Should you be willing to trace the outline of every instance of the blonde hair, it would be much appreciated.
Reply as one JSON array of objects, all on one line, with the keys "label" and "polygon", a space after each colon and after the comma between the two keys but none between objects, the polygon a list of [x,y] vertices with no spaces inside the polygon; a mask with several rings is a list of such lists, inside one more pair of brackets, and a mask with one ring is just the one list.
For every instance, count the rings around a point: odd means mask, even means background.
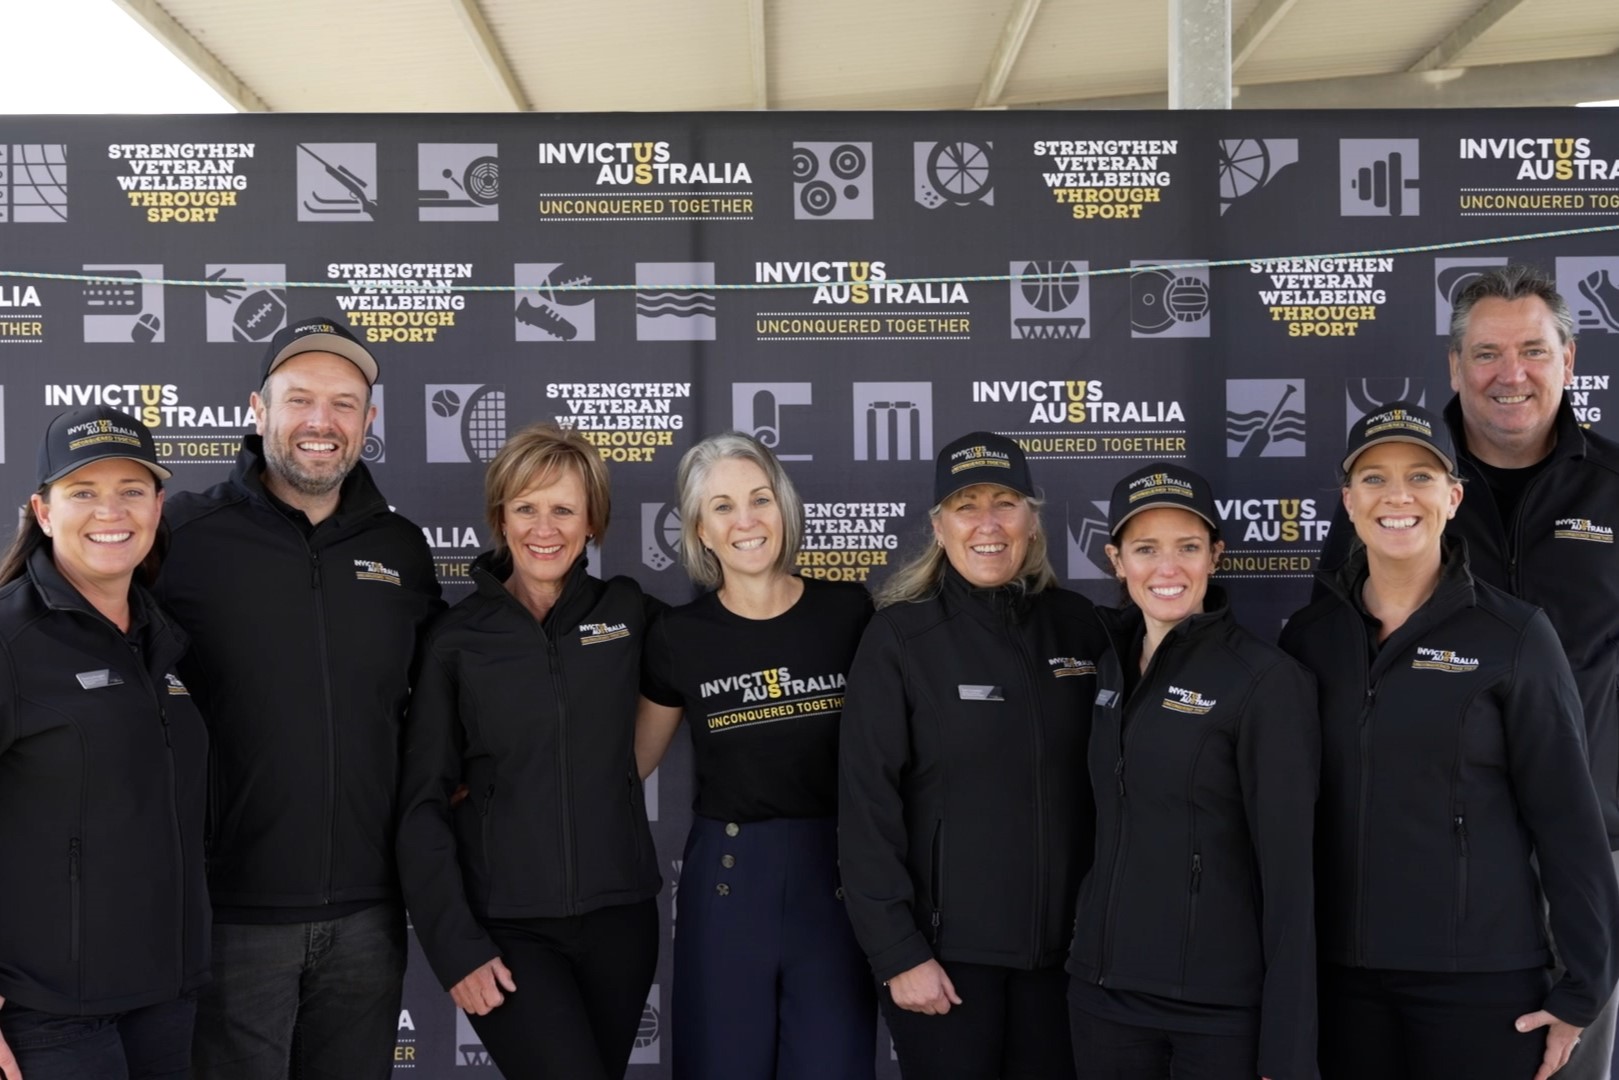
[{"label": "blonde hair", "polygon": [[506,546],[503,528],[503,506],[506,501],[528,490],[554,482],[564,469],[573,469],[586,491],[586,517],[591,535],[598,544],[604,540],[610,517],[610,483],[607,469],[595,447],[578,431],[547,422],[528,426],[509,438],[491,461],[485,475],[486,519],[492,531],[496,553],[504,553]]},{"label": "blonde hair", "polygon": [[[924,548],[903,565],[877,590],[875,602],[878,609],[899,603],[920,602],[937,596],[947,559],[944,549],[936,540],[930,525],[942,511],[943,503],[929,509],[930,526]],[[1035,595],[1049,587],[1057,587],[1059,580],[1049,560],[1047,540],[1040,513],[1045,501],[1037,497],[1022,496],[1034,517],[1035,527],[1018,571],[1009,584],[1022,590],[1028,595]]]}]

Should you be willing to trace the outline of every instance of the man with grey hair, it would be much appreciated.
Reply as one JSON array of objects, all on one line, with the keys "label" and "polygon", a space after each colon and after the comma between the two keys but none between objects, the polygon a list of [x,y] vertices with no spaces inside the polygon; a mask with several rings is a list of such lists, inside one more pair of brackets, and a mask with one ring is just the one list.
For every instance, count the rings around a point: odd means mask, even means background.
[{"label": "man with grey hair", "polygon": [[173,540],[157,586],[161,602],[188,631],[194,647],[182,671],[211,731],[207,877],[214,909],[212,979],[199,998],[192,1076],[198,1080],[383,1079],[391,1073],[405,959],[405,923],[393,859],[400,731],[418,631],[443,605],[422,531],[391,509],[360,461],[379,367],[371,352],[334,321],[310,318],[277,333],[265,357],[259,391],[251,395],[257,433],[245,436],[232,478],[202,493],[179,493],[164,509]]},{"label": "man with grey hair", "polygon": [[[1619,850],[1619,558],[1614,541],[1619,522],[1619,444],[1582,428],[1564,391],[1573,385],[1576,346],[1572,314],[1551,279],[1535,267],[1510,264],[1478,275],[1454,300],[1448,351],[1450,382],[1455,395],[1443,410],[1468,490],[1446,532],[1466,541],[1473,576],[1544,609],[1559,634],[1582,697],[1590,769],[1612,849]],[[1582,1031],[1542,1011],[1519,1019],[1521,1031],[1549,1025],[1548,1042],[1580,1039],[1574,1055],[1558,1076],[1581,1080],[1608,1080],[1614,1047],[1616,1000],[1610,991],[1604,1011]],[[1354,536],[1339,508],[1320,560],[1324,571],[1340,564]]]}]

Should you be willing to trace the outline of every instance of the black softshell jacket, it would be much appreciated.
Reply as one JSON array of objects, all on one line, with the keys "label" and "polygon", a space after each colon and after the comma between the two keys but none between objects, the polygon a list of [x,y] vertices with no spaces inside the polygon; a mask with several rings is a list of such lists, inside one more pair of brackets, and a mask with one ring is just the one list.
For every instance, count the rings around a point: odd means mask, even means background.
[{"label": "black softshell jacket", "polygon": [[[447,989],[499,953],[481,920],[566,917],[651,898],[662,887],[634,755],[634,728],[649,602],[631,578],[594,579],[580,557],[543,625],[504,587],[511,561],[485,553],[474,563],[475,592],[440,617],[431,629],[407,723],[398,843],[402,879],[419,940],[435,973]],[[452,794],[463,783],[470,794],[452,807]]]},{"label": "black softshell jacket", "polygon": [[841,725],[839,813],[840,869],[853,927],[877,978],[889,978],[933,958],[1028,970],[1061,964],[1071,939],[1074,895],[1090,861],[1094,822],[1091,798],[1083,779],[1097,658],[1105,645],[1090,600],[1055,587],[1028,597],[1015,588],[974,589],[947,566],[939,596],[923,602],[894,604],[877,612],[862,639],[850,672]]},{"label": "black softshell jacket", "polygon": [[1320,576],[1328,595],[1291,617],[1280,645],[1317,675],[1324,747],[1316,845],[1319,957],[1326,962],[1363,968],[1442,972],[1489,972],[1535,968],[1551,963],[1540,891],[1549,904],[1550,925],[1567,972],[1551,990],[1542,1008],[1582,1028],[1594,1019],[1615,985],[1614,934],[1619,898],[1597,801],[1588,777],[1579,698],[1562,649],[1544,613],[1471,577],[1463,544],[1448,540],[1442,579],[1431,598],[1370,656],[1366,617],[1354,601],[1366,576],[1366,552],[1359,548],[1337,573]]},{"label": "black softshell jacket", "polygon": [[175,999],[208,981],[210,920],[202,857],[208,733],[176,668],[187,639],[141,587],[132,587],[129,637],[100,614],[58,573],[47,551],[32,554],[25,574],[0,590],[0,994],[8,1003],[59,1014],[99,1015],[136,1009]]},{"label": "black softshell jacket", "polygon": [[216,906],[311,907],[399,897],[393,847],[400,736],[417,639],[429,618],[443,607],[426,540],[418,528],[391,510],[360,463],[342,484],[340,508],[306,539],[299,527],[269,501],[262,484],[262,441],[248,435],[231,479],[202,493],[176,493],[164,508],[173,541],[158,582],[157,597],[189,634],[194,646],[182,670],[211,729],[209,881]]},{"label": "black softshell jacket", "polygon": [[1267,1078],[1311,1080],[1315,1067],[1316,983],[1311,845],[1319,769],[1320,735],[1314,678],[1293,660],[1237,625],[1220,589],[1209,587],[1205,612],[1186,619],[1166,635],[1127,701],[1122,665],[1140,655],[1144,624],[1139,608],[1098,609],[1111,646],[1101,659],[1088,763],[1097,809],[1096,860],[1081,887],[1069,971],[1073,977],[1111,988],[1206,1004],[1258,1007],[1260,1016],[1259,1068]]},{"label": "black softshell jacket", "polygon": [[[1473,576],[1545,611],[1559,635],[1581,698],[1589,764],[1611,849],[1619,851],[1619,547],[1614,541],[1619,525],[1619,445],[1580,426],[1565,394],[1556,419],[1557,442],[1543,470],[1527,485],[1511,523],[1504,524],[1489,485],[1467,447],[1459,403],[1453,397],[1443,415],[1459,454],[1458,467],[1467,484],[1466,495],[1445,535],[1466,541]],[[1356,536],[1339,506],[1320,560],[1322,570],[1333,571],[1345,561]]]}]

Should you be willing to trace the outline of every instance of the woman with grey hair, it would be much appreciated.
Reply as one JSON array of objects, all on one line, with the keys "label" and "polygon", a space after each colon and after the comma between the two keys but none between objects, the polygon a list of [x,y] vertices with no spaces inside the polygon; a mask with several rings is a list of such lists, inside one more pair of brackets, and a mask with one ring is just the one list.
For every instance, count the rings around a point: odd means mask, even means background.
[{"label": "woman with grey hair", "polygon": [[1098,657],[1106,646],[1091,602],[1056,586],[1039,517],[1040,499],[1018,443],[997,434],[975,431],[947,445],[937,458],[931,545],[890,581],[856,655],[841,725],[839,855],[851,920],[874,975],[885,986],[880,999],[906,1080],[1072,1080],[1064,964],[1071,937],[1076,890],[1090,863],[1095,812],[1083,778]]},{"label": "woman with grey hair", "polygon": [[751,437],[732,432],[706,438],[685,454],[678,469],[682,559],[692,581],[711,590],[689,604],[666,612],[652,625],[644,655],[646,699],[637,723],[637,759],[644,778],[660,761],[683,714],[689,720],[695,769],[693,822],[682,864],[672,1021],[674,1077],[701,1080],[721,1075],[747,1080],[874,1077],[875,995],[845,913],[836,864],[837,740],[847,671],[873,606],[863,587],[799,577],[792,573],[803,532],[804,505],[774,454]]}]

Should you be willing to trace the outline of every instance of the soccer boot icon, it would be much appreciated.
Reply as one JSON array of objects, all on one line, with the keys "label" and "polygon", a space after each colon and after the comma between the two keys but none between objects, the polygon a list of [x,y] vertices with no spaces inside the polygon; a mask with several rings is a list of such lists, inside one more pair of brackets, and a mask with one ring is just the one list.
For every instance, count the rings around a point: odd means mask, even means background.
[{"label": "soccer boot icon", "polygon": [[1590,306],[1588,319],[1581,319],[1582,324],[1587,323],[1594,327],[1599,326],[1609,332],[1619,332],[1619,287],[1614,281],[1609,270],[1597,270],[1588,274],[1579,282],[1578,289]]}]

